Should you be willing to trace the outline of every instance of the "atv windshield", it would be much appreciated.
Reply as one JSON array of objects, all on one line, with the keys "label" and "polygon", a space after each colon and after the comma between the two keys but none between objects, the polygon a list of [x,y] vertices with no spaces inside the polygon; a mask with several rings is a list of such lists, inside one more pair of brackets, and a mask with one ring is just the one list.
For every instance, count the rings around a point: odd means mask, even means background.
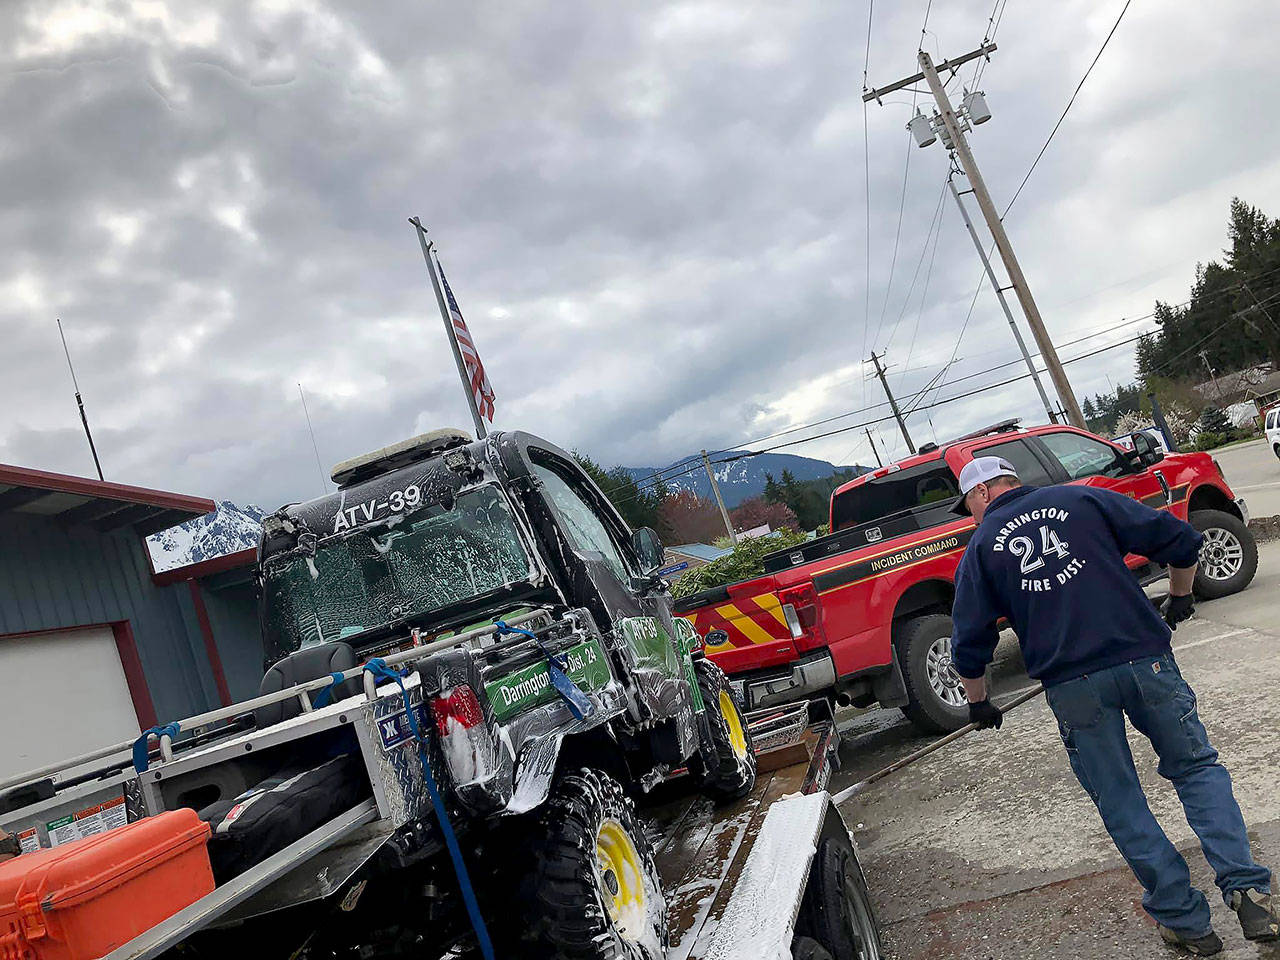
[{"label": "atv windshield", "polygon": [[269,636],[286,649],[346,639],[401,620],[427,621],[432,613],[472,601],[536,578],[536,568],[520,537],[505,498],[495,485],[485,485],[458,494],[449,506],[427,504],[382,523],[322,539],[313,556],[296,550],[267,559],[263,565],[265,624]]},{"label": "atv windshield", "polygon": [[958,519],[949,512],[959,494],[957,480],[945,461],[937,460],[893,472],[865,482],[835,496],[832,508],[833,532],[885,520],[893,516],[913,515],[921,527]]}]

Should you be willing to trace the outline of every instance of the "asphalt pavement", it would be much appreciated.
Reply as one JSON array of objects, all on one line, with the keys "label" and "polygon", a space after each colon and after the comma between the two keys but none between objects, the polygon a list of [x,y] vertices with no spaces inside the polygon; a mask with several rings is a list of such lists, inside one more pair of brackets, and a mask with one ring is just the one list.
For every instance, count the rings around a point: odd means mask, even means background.
[{"label": "asphalt pavement", "polygon": [[1222,467],[1225,477],[1235,493],[1246,500],[1251,516],[1259,517],[1280,515],[1280,461],[1265,438],[1211,452]]},{"label": "asphalt pavement", "polygon": [[[1141,889],[1109,840],[1095,808],[1072,776],[1051,713],[1041,697],[1009,714],[1001,731],[979,731],[877,784],[841,807],[857,840],[891,958],[1020,958],[1171,958],[1182,954],[1163,944],[1141,907]],[[1260,862],[1280,870],[1280,739],[1280,542],[1260,544],[1259,575],[1243,594],[1198,605],[1196,617],[1178,628],[1173,645],[1183,673],[1198,695],[1200,716],[1231,775]],[[1225,907],[1171,786],[1157,775],[1155,755],[1143,737],[1131,732],[1133,752],[1154,813],[1190,864],[1194,881],[1209,897],[1216,929],[1227,945],[1222,958],[1280,958],[1280,946],[1244,942],[1234,915]],[[845,720],[841,770],[832,777],[833,792],[926,743],[896,710],[872,710]],[[1005,633],[993,671],[993,697],[997,702],[1028,686],[1015,638]],[[1265,445],[1252,445],[1271,458],[1272,484],[1280,513],[1280,466]],[[1261,468],[1249,446],[1236,455],[1241,467]],[[1234,468],[1221,456],[1229,479]]]}]

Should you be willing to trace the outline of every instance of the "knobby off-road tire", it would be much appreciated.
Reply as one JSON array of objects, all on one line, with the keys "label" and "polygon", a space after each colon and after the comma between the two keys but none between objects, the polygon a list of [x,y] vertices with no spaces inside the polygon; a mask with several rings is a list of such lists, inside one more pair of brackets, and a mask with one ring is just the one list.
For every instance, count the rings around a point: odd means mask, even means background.
[{"label": "knobby off-road tire", "polygon": [[669,945],[668,917],[653,850],[638,821],[633,804],[616,781],[598,770],[582,769],[563,776],[556,785],[538,822],[532,847],[535,866],[530,877],[525,930],[536,943],[528,955],[551,960],[663,960]]},{"label": "knobby off-road tire", "polygon": [[928,733],[955,731],[969,722],[968,708],[959,680],[950,666],[950,640],[953,630],[952,617],[942,614],[931,614],[912,619],[898,628],[895,643],[910,702],[900,709],[917,728]]},{"label": "knobby off-road tire", "polygon": [[701,755],[704,769],[702,791],[718,803],[739,799],[749,793],[756,781],[756,761],[754,748],[740,700],[732,689],[724,672],[713,661],[703,658],[694,662],[695,673],[704,705],[712,742],[701,746]]},{"label": "knobby off-road tire", "polygon": [[804,955],[795,951],[805,938],[810,938],[827,953],[811,954],[816,959],[828,955],[839,960],[879,960],[883,951],[878,927],[864,878],[848,839],[830,837],[821,841],[812,866],[796,927],[797,938],[793,943],[793,954],[797,959]]},{"label": "knobby off-road tire", "polygon": [[1189,513],[1189,523],[1206,537],[1193,585],[1194,596],[1203,601],[1227,596],[1243,590],[1252,580],[1256,573],[1258,558],[1256,541],[1244,523],[1232,514],[1215,510],[1202,510]]}]

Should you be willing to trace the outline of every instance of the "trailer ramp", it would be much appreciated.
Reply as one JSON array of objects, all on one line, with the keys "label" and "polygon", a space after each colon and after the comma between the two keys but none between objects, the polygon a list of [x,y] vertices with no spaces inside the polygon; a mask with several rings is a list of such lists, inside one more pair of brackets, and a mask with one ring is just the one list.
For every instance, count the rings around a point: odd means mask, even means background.
[{"label": "trailer ramp", "polygon": [[[826,722],[804,728],[800,737],[759,754],[756,785],[744,799],[717,808],[706,796],[685,796],[642,811],[654,843],[658,868],[664,882],[670,919],[671,945],[667,960],[709,960],[713,956],[734,956],[733,950],[723,952],[733,938],[720,929],[735,900],[744,895],[757,900],[758,894],[745,892],[744,877],[750,856],[767,832],[776,835],[784,818],[768,816],[784,798],[811,798],[825,789],[835,742],[833,724]],[[798,872],[794,905],[784,909],[788,926],[793,923],[813,850],[797,849],[792,872]],[[824,797],[819,803],[810,803],[820,820],[831,809]]]}]

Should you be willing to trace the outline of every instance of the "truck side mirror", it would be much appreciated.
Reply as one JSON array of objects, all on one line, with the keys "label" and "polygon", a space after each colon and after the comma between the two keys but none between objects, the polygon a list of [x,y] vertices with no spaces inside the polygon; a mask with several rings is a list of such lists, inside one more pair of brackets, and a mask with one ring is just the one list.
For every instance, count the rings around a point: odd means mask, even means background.
[{"label": "truck side mirror", "polygon": [[1136,432],[1132,437],[1134,452],[1139,463],[1144,467],[1152,466],[1164,460],[1164,452],[1146,432]]},{"label": "truck side mirror", "polygon": [[663,564],[663,546],[657,534],[651,527],[641,527],[633,532],[631,540],[632,549],[638,561],[641,575],[647,577],[655,575]]}]

